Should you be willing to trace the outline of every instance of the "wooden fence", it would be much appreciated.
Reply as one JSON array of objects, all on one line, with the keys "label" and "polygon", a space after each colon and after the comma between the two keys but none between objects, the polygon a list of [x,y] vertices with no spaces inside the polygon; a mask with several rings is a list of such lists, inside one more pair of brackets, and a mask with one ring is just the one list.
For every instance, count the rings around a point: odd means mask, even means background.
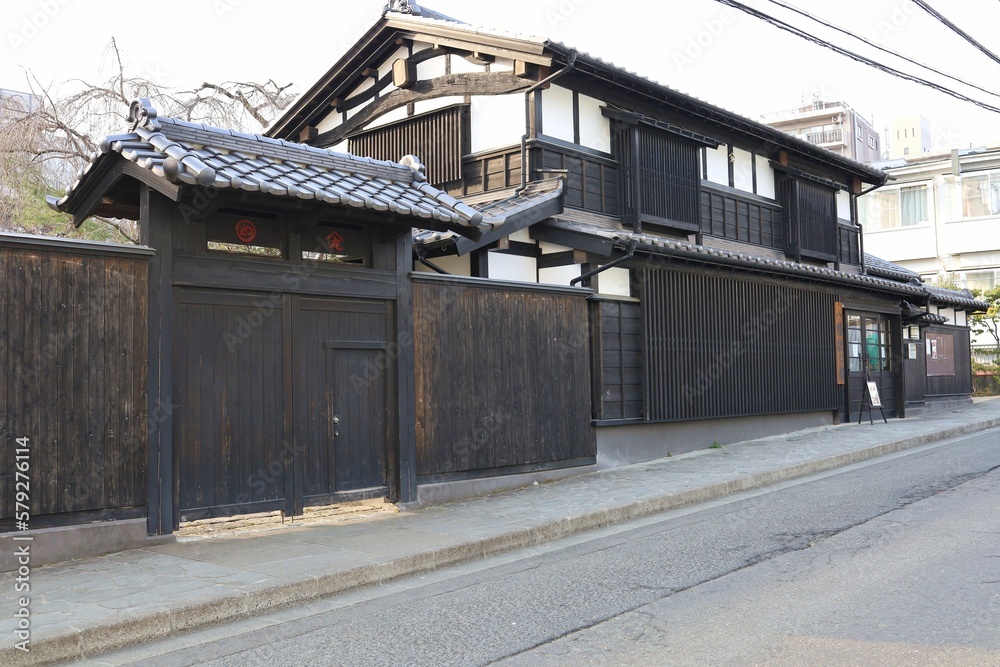
[{"label": "wooden fence", "polygon": [[590,353],[587,290],[432,276],[414,278],[416,420],[418,479],[421,483],[589,464],[595,462],[596,444],[591,419]]},{"label": "wooden fence", "polygon": [[[147,265],[151,251],[143,248],[6,234],[0,236],[0,436],[0,532],[16,528],[17,490],[26,491],[32,527],[97,519],[141,517],[145,515],[147,431],[148,415],[146,380]],[[28,449],[27,465],[18,466],[17,449]]]}]

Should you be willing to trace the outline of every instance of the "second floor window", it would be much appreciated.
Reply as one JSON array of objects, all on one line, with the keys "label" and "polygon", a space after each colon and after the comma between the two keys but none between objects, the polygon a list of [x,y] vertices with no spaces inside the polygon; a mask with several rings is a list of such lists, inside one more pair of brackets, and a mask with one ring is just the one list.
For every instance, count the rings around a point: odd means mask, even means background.
[{"label": "second floor window", "polygon": [[675,126],[626,111],[605,109],[604,114],[613,120],[612,144],[614,153],[620,164],[622,212],[623,222],[637,228],[647,225],[685,232],[700,230],[700,178],[699,155],[701,145],[717,148],[718,142]]},{"label": "second floor window", "polygon": [[926,185],[916,185],[877,191],[868,196],[862,207],[865,213],[865,227],[870,230],[885,230],[919,225],[929,220],[928,190]]},{"label": "second floor window", "polygon": [[963,176],[961,180],[962,213],[963,217],[970,218],[1000,215],[1000,173],[993,173],[980,176]]}]

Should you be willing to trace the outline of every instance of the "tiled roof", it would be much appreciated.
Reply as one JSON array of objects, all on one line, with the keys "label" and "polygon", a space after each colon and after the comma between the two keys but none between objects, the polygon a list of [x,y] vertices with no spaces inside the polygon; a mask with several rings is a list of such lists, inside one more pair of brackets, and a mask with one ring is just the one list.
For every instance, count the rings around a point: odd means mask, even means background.
[{"label": "tiled roof", "polygon": [[[563,178],[551,178],[528,183],[520,193],[475,207],[483,215],[482,222],[489,225],[495,230],[499,230],[507,222],[518,216],[531,216],[533,211],[542,211],[542,206],[560,198],[564,190]],[[459,235],[453,232],[443,232],[428,230],[414,230],[413,238],[416,245],[435,244],[458,239]],[[544,216],[536,220],[530,222],[536,222],[549,216]]]},{"label": "tiled roof", "polygon": [[869,274],[906,282],[914,281],[922,282],[919,274],[899,265],[892,263],[870,254],[864,253],[865,265]]},{"label": "tiled roof", "polygon": [[463,227],[491,229],[478,211],[428,184],[418,159],[410,155],[397,163],[358,157],[296,143],[168,118],[159,118],[147,99],[132,102],[129,120],[134,123],[130,132],[108,136],[61,200],[49,197],[49,204],[58,211],[71,211],[73,196],[94,166],[109,154],[115,153],[171,183],[238,190],[387,212],[413,218],[416,226],[421,219]]},{"label": "tiled roof", "polygon": [[926,285],[922,287],[927,295],[928,294],[931,302],[948,306],[955,306],[976,311],[985,311],[989,309],[989,304],[983,301],[976,299],[974,295],[967,290],[958,291],[936,286]]}]

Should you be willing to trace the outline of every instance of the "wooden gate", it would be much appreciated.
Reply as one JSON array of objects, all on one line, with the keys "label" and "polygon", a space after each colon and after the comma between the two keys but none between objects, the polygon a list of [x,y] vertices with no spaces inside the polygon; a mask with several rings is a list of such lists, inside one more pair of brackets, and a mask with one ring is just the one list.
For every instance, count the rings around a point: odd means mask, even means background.
[{"label": "wooden gate", "polygon": [[384,301],[314,298],[286,294],[179,288],[176,294],[174,365],[174,438],[177,510],[181,520],[276,510],[299,515],[307,505],[386,495],[386,456],[389,433],[388,393],[391,359],[386,352],[390,309]]}]

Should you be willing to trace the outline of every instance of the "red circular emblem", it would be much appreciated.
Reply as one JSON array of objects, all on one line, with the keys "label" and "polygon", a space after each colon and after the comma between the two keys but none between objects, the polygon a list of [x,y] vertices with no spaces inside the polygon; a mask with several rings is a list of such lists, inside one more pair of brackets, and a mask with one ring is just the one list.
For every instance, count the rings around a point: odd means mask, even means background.
[{"label": "red circular emblem", "polygon": [[250,220],[244,219],[237,222],[235,228],[236,234],[239,240],[244,243],[249,244],[256,238],[257,232],[254,224]]}]

